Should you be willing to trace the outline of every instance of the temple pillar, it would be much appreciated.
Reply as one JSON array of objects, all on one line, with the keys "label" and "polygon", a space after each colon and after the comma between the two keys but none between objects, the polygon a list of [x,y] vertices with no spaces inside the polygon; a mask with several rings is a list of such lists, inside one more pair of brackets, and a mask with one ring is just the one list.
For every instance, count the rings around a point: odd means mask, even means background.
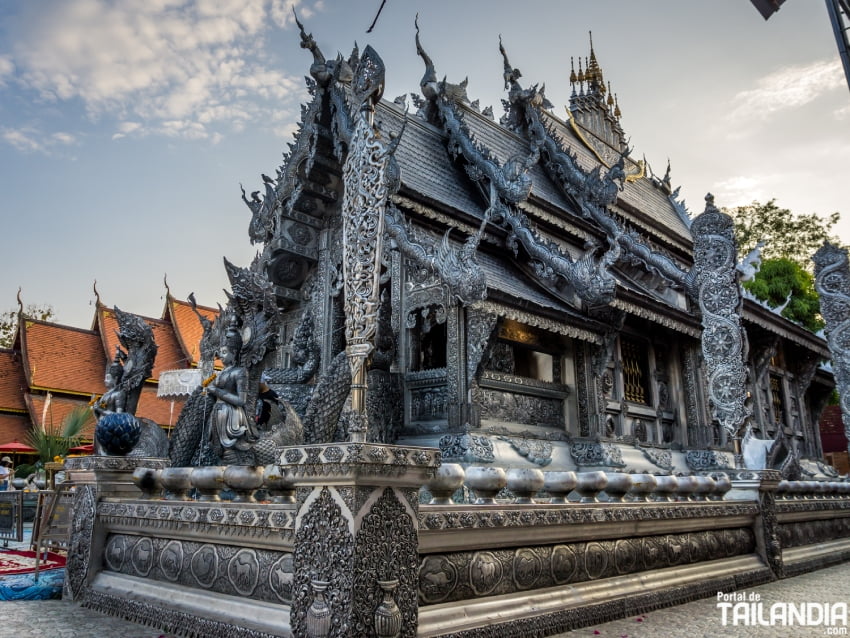
[{"label": "temple pillar", "polygon": [[693,221],[691,228],[694,242],[693,288],[700,311],[703,330],[701,344],[708,385],[709,404],[713,418],[721,425],[722,446],[730,437],[735,445],[735,464],[738,469],[744,467],[740,445],[746,420],[750,414],[747,407],[747,375],[745,363],[748,355],[746,337],[741,324],[742,298],[736,270],[737,254],[732,219],[714,206],[713,196],[709,194],[706,198],[706,210]]},{"label": "temple pillar", "polygon": [[832,359],[832,365],[838,393],[845,433],[850,441],[850,348],[848,348],[848,336],[850,336],[850,323],[847,319],[850,305],[850,268],[847,251],[826,241],[813,257],[815,265],[815,288],[820,298],[820,310],[825,322],[824,329]]},{"label": "temple pillar", "polygon": [[279,464],[296,485],[297,511],[295,524],[294,571],[291,624],[294,635],[315,638],[394,636],[412,638],[417,635],[418,592],[418,489],[433,475],[440,463],[440,452],[435,449],[361,443],[339,443],[284,449]]}]

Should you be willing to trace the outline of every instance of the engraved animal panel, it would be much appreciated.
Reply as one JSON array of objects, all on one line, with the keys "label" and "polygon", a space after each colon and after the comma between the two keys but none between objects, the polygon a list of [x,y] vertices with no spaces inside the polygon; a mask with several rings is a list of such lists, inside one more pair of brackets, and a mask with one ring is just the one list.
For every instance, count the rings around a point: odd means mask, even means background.
[{"label": "engraved animal panel", "polygon": [[236,591],[245,596],[251,596],[256,588],[259,578],[259,563],[255,551],[250,549],[243,549],[230,559],[227,568],[227,574],[230,581]]},{"label": "engraved animal panel", "polygon": [[469,565],[469,578],[472,588],[476,595],[483,596],[488,594],[493,591],[502,578],[503,569],[501,563],[492,552],[476,552]]},{"label": "engraved animal panel", "polygon": [[446,556],[438,555],[429,555],[424,558],[420,566],[419,575],[420,599],[427,604],[440,602],[450,595],[457,583],[458,579],[457,570],[454,565]]}]

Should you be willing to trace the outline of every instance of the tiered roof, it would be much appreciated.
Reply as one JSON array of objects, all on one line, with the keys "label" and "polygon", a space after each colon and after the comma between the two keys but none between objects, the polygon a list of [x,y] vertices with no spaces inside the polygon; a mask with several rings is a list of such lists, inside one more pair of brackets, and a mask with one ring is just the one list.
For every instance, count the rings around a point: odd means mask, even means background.
[{"label": "tiered roof", "polygon": [[[88,405],[92,397],[103,394],[105,370],[115,353],[118,326],[114,311],[98,300],[91,329],[83,329],[42,320],[35,320],[21,314],[14,349],[0,349],[0,443],[24,440],[30,427],[58,427],[73,409]],[[136,413],[167,428],[175,423],[183,404],[182,400],[168,401],[157,397],[157,383],[161,371],[197,366],[203,328],[189,303],[175,299],[168,293],[162,318],[142,318],[152,329],[158,348],[151,379],[143,387]],[[217,317],[218,309],[198,306],[198,312],[211,321]],[[92,439],[94,423],[83,437]]]}]

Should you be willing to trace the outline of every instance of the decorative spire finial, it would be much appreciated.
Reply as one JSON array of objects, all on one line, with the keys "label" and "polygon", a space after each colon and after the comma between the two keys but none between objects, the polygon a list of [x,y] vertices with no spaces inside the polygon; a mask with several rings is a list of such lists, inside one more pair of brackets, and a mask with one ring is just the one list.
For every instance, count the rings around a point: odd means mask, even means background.
[{"label": "decorative spire finial", "polygon": [[17,298],[17,302],[19,306],[19,314],[23,314],[24,309],[21,295],[22,293],[22,289],[19,285],[16,297]]},{"label": "decorative spire finial", "polygon": [[95,297],[96,307],[100,307],[102,305],[99,293],[97,289],[97,285],[96,278],[93,283],[93,290]]},{"label": "decorative spire finial", "polygon": [[574,58],[575,57],[571,56],[571,71],[569,79],[571,85],[574,85],[577,81],[577,76],[575,72],[574,62]]},{"label": "decorative spire finial", "polygon": [[171,295],[170,288],[167,281],[167,273],[164,273],[163,282],[166,290],[166,294],[170,299]]},{"label": "decorative spire finial", "polygon": [[517,81],[522,75],[519,69],[512,67],[502,42],[501,33],[499,36],[499,49],[503,59],[503,72],[504,86],[505,90],[520,90],[520,87]]},{"label": "decorative spire finial", "polygon": [[420,82],[420,88],[422,93],[425,98],[431,100],[437,96],[437,79],[435,66],[429,55],[425,51],[420,42],[420,31],[418,23],[418,12],[415,18],[415,27],[416,31],[415,40],[417,53],[422,59],[426,67],[425,72]]}]

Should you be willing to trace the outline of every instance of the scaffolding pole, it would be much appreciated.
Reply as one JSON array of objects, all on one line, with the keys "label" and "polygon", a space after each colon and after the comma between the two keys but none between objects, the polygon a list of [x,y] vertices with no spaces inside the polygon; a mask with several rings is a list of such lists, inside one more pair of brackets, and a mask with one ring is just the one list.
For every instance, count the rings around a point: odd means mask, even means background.
[{"label": "scaffolding pole", "polygon": [[826,0],[827,9],[829,13],[845,74],[848,86],[850,89],[850,40],[848,40],[848,31],[850,31],[850,0]]}]

